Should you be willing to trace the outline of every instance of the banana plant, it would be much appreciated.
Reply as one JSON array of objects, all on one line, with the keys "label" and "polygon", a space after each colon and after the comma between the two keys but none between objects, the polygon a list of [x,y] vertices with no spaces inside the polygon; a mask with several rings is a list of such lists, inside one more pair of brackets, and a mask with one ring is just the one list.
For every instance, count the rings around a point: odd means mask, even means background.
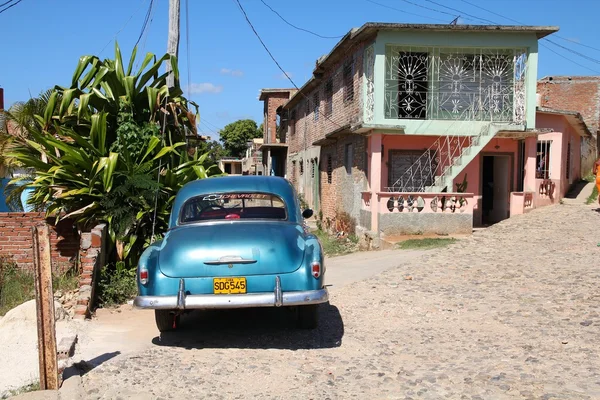
[{"label": "banana plant", "polygon": [[73,219],[82,231],[100,222],[106,222],[118,259],[134,267],[141,252],[148,243],[165,231],[174,197],[182,186],[192,180],[207,178],[221,173],[215,165],[207,166],[207,156],[196,154],[190,157],[183,139],[186,132],[196,132],[196,114],[188,108],[196,105],[182,97],[175,68],[175,87],[167,87],[165,74],[158,74],[164,62],[176,63],[176,59],[168,54],[158,59],[152,54],[146,55],[139,69],[134,72],[135,48],[127,66],[123,64],[119,46],[115,45],[115,59],[102,60],[94,56],[80,57],[70,87],[56,87],[48,97],[46,109],[36,115],[28,136],[16,138],[7,153],[23,166],[35,171],[30,187],[34,189],[27,202],[37,209],[42,209],[57,219]]}]

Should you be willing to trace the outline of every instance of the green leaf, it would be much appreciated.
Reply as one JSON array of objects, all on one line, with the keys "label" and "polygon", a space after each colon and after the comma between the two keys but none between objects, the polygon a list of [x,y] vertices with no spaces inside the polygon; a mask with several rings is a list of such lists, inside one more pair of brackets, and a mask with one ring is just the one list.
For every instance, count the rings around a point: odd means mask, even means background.
[{"label": "green leaf", "polygon": [[110,192],[112,188],[113,180],[113,174],[117,165],[119,154],[111,152],[107,159],[106,164],[104,168],[103,179],[103,184],[106,192]]},{"label": "green leaf", "polygon": [[107,112],[99,112],[101,113],[94,114],[91,119],[92,124],[90,131],[90,139],[93,145],[99,150],[100,154],[106,154],[106,128]]},{"label": "green leaf", "polygon": [[117,76],[119,80],[122,80],[125,76],[123,68],[123,64],[122,59],[121,52],[117,41],[115,41],[115,71]]},{"label": "green leaf", "polygon": [[84,56],[80,57],[79,61],[76,68],[75,72],[72,78],[72,81],[71,88],[75,88],[78,87],[78,83],[79,79],[85,70],[92,59],[94,59],[94,56],[92,56],[86,55],[88,56]]},{"label": "green leaf", "polygon": [[57,98],[58,94],[58,92],[54,91],[51,95],[45,110],[44,115],[44,121],[46,124],[49,123],[53,115],[56,105]]},{"label": "green leaf", "polygon": [[132,70],[136,56],[137,52],[137,46],[135,46],[132,52],[126,74],[128,76],[130,76],[132,72]]}]

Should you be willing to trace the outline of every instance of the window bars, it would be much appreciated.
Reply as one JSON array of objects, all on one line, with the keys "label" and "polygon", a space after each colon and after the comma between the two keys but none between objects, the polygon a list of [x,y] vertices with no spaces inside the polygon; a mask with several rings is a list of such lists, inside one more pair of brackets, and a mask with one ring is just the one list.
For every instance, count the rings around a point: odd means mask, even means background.
[{"label": "window bars", "polygon": [[525,118],[525,89],[526,49],[509,49],[410,47],[393,46],[386,46],[385,67],[385,89],[384,93],[385,119],[418,119],[523,122]]},{"label": "window bars", "polygon": [[537,142],[536,165],[536,179],[551,179],[550,168],[551,148],[552,140],[541,140]]}]

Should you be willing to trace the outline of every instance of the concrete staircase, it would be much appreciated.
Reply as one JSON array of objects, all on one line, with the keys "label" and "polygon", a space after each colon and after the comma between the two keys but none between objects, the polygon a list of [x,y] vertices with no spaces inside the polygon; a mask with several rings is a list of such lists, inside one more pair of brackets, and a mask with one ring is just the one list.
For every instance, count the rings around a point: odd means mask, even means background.
[{"label": "concrete staircase", "polygon": [[[446,187],[448,192],[454,192],[453,181],[464,169],[483,149],[496,135],[499,130],[507,129],[506,125],[490,124],[480,132],[480,134],[472,138],[470,146],[463,147],[462,152],[452,160],[450,164],[445,167],[441,175],[435,177],[433,185],[425,187],[423,191],[437,193],[442,192]],[[447,140],[452,140],[449,136]]]}]

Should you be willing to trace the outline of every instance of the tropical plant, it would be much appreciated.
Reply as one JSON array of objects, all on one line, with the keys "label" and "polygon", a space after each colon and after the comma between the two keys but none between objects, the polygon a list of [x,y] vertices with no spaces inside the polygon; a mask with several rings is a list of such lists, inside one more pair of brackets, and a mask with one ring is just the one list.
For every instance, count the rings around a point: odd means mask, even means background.
[{"label": "tropical plant", "polygon": [[[118,45],[115,45],[115,59],[101,60],[94,56],[80,57],[70,88],[56,87],[48,99],[47,107],[42,114],[36,116],[29,138],[18,137],[9,154],[25,166],[35,170],[35,179],[30,185],[34,190],[27,201],[38,209],[42,209],[59,219],[72,218],[83,231],[100,222],[107,222],[110,236],[114,243],[118,260],[125,260],[129,268],[135,266],[137,259],[145,245],[166,230],[169,212],[175,195],[181,186],[192,180],[206,178],[219,172],[216,166],[205,166],[206,156],[190,156],[185,149],[185,135],[196,134],[196,114],[189,110],[189,105],[196,106],[181,96],[175,58],[167,54],[158,60],[151,54],[146,55],[139,70],[132,73],[136,52],[135,48],[125,71]],[[166,74],[158,75],[163,62],[171,62],[175,76],[175,87],[167,87]]]}]

